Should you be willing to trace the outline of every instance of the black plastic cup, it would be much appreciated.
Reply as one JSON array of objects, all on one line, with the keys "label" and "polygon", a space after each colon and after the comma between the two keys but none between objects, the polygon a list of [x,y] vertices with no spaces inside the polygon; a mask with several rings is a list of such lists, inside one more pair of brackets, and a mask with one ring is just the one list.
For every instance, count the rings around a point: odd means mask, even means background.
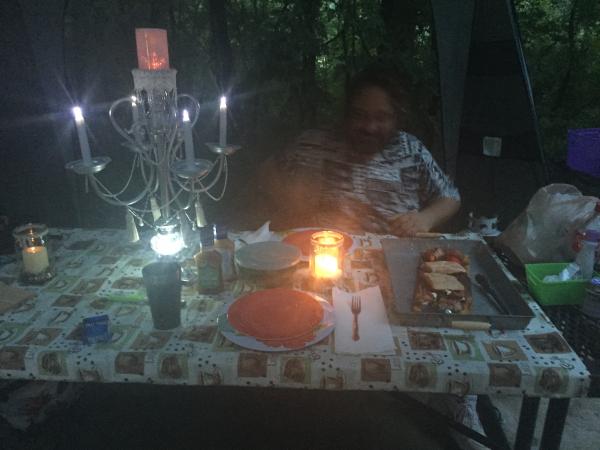
[{"label": "black plastic cup", "polygon": [[175,328],[179,326],[181,322],[181,290],[182,286],[181,277],[181,266],[176,262],[156,262],[146,265],[142,270],[142,274],[145,287],[150,306],[154,327],[160,330],[166,330]]}]

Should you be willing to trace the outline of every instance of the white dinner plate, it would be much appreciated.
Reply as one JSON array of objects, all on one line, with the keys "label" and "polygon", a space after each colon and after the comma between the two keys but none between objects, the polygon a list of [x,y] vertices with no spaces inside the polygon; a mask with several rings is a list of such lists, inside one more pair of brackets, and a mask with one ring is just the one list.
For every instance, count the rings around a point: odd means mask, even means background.
[{"label": "white dinner plate", "polygon": [[287,269],[297,264],[300,260],[301,252],[297,247],[280,242],[270,241],[250,244],[243,247],[236,252],[235,260],[237,265],[242,268],[257,271],[277,271]]}]

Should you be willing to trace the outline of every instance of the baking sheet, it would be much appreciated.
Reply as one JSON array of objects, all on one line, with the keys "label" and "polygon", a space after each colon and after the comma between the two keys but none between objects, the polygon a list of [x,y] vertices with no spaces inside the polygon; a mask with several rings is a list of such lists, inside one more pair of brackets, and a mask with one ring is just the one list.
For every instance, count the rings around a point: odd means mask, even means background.
[{"label": "baking sheet", "polygon": [[[399,238],[382,240],[382,244],[395,298],[395,309],[403,325],[424,326],[438,326],[447,327],[452,326],[452,321],[490,322],[492,328],[501,329],[525,329],[533,315],[529,307],[492,255],[488,246],[480,240]],[[411,311],[417,276],[417,269],[421,261],[421,253],[436,246],[445,249],[456,249],[469,256],[470,260],[469,274],[473,299],[472,312],[468,314],[419,313]],[[478,272],[485,275],[493,289],[497,292],[499,298],[509,313],[505,314],[495,308],[483,291],[475,281],[475,276]]]}]

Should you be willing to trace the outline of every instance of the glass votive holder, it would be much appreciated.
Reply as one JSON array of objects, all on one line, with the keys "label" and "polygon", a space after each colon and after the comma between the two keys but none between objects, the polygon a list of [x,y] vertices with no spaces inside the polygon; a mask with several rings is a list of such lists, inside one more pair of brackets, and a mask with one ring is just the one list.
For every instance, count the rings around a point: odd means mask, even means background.
[{"label": "glass votive holder", "polygon": [[310,271],[313,276],[318,279],[334,280],[338,278],[342,275],[343,259],[343,252],[344,236],[340,233],[332,231],[320,231],[311,235],[311,249],[309,263]]},{"label": "glass votive holder", "polygon": [[45,237],[49,231],[45,224],[37,224],[29,223],[18,227],[13,230],[17,255],[21,262],[21,266],[19,279],[22,283],[29,284],[42,284],[53,278],[55,274],[51,264]]}]

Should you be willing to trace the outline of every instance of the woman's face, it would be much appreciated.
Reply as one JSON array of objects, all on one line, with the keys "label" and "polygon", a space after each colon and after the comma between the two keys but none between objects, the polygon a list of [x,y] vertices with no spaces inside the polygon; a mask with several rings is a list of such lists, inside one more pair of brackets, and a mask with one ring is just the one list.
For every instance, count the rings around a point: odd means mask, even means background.
[{"label": "woman's face", "polygon": [[371,86],[363,89],[350,100],[346,118],[346,132],[349,143],[355,151],[362,153],[374,153],[383,149],[386,144],[391,140],[397,130],[397,116],[389,95],[379,87]]}]

